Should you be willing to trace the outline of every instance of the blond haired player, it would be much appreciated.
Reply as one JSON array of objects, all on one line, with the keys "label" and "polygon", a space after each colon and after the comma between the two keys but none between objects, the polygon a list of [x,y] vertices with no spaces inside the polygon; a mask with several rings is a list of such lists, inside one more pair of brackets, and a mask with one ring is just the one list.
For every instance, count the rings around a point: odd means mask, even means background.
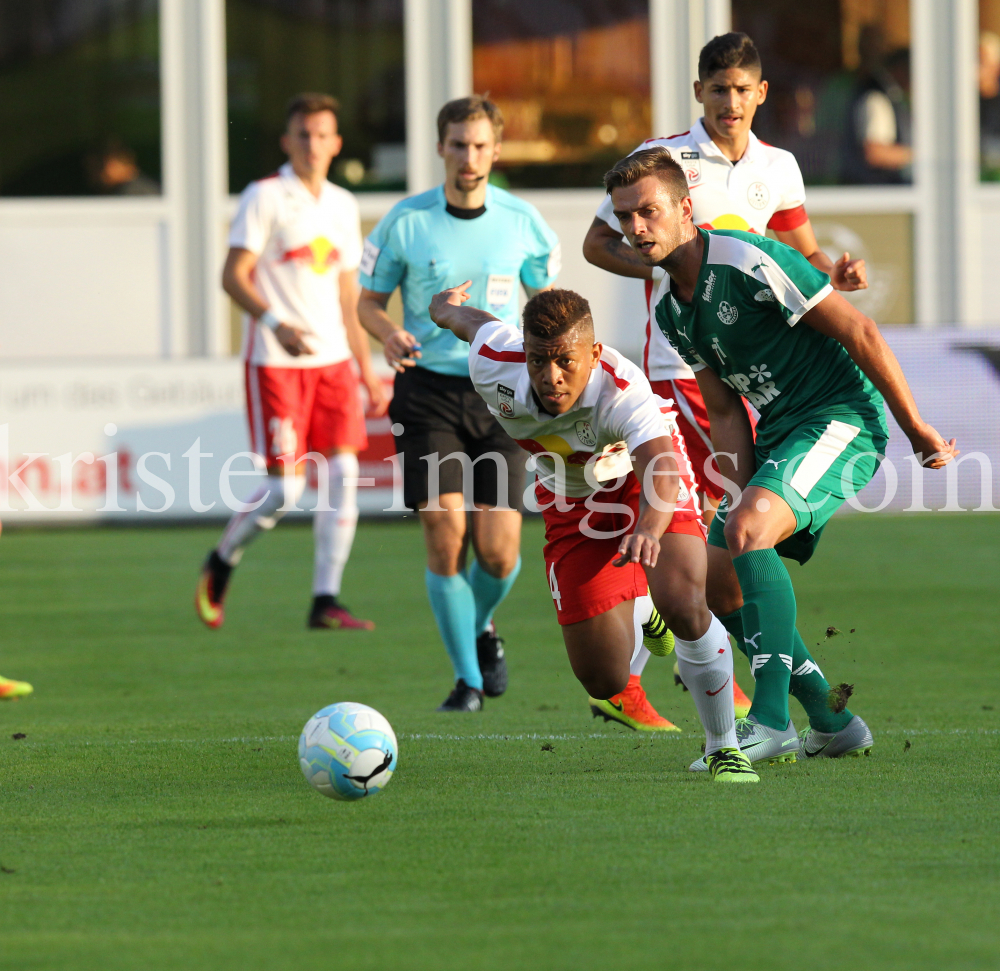
[{"label": "blond haired player", "polygon": [[[735,32],[714,37],[701,51],[694,89],[696,100],[704,106],[704,115],[682,134],[649,139],[635,150],[665,147],[685,172],[694,209],[694,222],[699,228],[744,230],[763,235],[770,228],[779,240],[801,252],[814,267],[828,274],[835,289],[854,290],[868,287],[863,260],[852,260],[846,252],[835,265],[819,247],[805,208],[805,188],[795,156],[759,140],[750,129],[757,109],[766,99],[768,84],[762,77],[761,60],[750,36]],[[653,311],[669,281],[661,268],[646,266],[625,241],[607,195],[584,241],[583,252],[589,262],[612,273],[644,280],[645,340],[641,364],[655,392],[676,402],[679,428],[686,442],[708,519],[725,493],[713,454],[707,411],[693,371],[687,366],[656,325]],[[750,701],[737,684],[736,701],[741,716],[749,711]],[[635,662],[640,672],[648,654]]]},{"label": "blond haired player", "polygon": [[[475,388],[507,434],[534,455],[541,476],[534,490],[546,524],[545,568],[571,666],[590,696],[605,700],[622,691],[630,676],[630,660],[642,645],[642,615],[667,623],[674,632],[677,655],[706,732],[706,761],[715,781],[758,782],[758,778],[736,744],[732,691],[732,654],[725,629],[704,604],[705,536],[690,467],[668,403],[653,394],[641,371],[616,352],[596,341],[588,302],[571,290],[549,290],[531,297],[523,312],[523,329],[465,304],[471,280],[433,296],[430,318],[470,344],[469,369]],[[566,460],[558,441],[572,450]]]},{"label": "blond haired player", "polygon": [[373,629],[373,622],[356,618],[338,601],[342,575],[352,546],[357,520],[358,452],[368,446],[358,385],[351,358],[355,359],[375,413],[385,412],[387,396],[371,365],[368,344],[357,319],[357,272],[363,248],[357,203],[351,194],[327,181],[328,168],[343,144],[337,128],[337,101],[327,95],[305,94],[291,100],[281,145],[290,160],[274,174],[251,184],[244,192],[230,231],[230,248],[223,275],[223,288],[245,312],[243,349],[249,421],[253,450],[266,459],[267,480],[229,523],[217,547],[208,556],[196,590],[196,611],[203,622],[214,629],[224,622],[223,601],[231,574],[249,543],[278,520],[304,490],[306,456],[316,460],[320,493],[314,520],[315,559],[312,604],[307,623],[310,628]]}]

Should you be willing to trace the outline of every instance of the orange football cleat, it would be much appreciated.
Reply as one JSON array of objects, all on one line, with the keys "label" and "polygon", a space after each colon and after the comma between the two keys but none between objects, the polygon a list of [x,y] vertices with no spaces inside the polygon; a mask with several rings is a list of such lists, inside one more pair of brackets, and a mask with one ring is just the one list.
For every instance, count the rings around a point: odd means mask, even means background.
[{"label": "orange football cleat", "polygon": [[26,682],[17,681],[0,676],[0,700],[17,700],[33,693],[33,689],[32,685]]},{"label": "orange football cleat", "polygon": [[733,684],[734,690],[734,705],[735,717],[738,719],[747,717],[751,707],[751,700],[742,690],[734,678]]},{"label": "orange football cleat", "polygon": [[620,693],[606,700],[589,699],[591,711],[594,717],[603,717],[605,721],[616,721],[636,731],[649,731],[680,732],[680,728],[658,714],[648,700],[638,675],[630,675],[627,687]]},{"label": "orange football cleat", "polygon": [[200,620],[210,628],[216,629],[222,626],[224,619],[223,600],[233,568],[222,560],[214,549],[205,562],[197,584],[195,596],[195,609]]}]

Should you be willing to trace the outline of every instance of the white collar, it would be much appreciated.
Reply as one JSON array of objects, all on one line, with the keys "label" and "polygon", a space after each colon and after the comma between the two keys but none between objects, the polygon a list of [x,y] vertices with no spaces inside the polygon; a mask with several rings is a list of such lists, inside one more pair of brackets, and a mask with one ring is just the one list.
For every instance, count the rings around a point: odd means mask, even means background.
[{"label": "white collar", "polygon": [[309,190],[295,172],[290,162],[286,162],[279,169],[279,175],[284,181],[289,190],[315,203],[321,202],[328,192],[330,187],[328,180],[324,179],[319,199]]}]

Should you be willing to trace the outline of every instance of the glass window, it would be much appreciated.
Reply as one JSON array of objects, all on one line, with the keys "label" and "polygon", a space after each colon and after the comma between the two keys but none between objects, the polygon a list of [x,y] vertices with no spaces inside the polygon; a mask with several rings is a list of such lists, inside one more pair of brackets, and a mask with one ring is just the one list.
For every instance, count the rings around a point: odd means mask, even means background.
[{"label": "glass window", "polygon": [[1000,0],[979,0],[979,23],[978,74],[980,141],[980,177],[982,181],[1000,182]]},{"label": "glass window", "polygon": [[648,1],[644,0],[493,0],[473,0],[473,85],[476,92],[488,93],[500,106],[505,118],[504,148],[496,172],[497,180],[514,188],[598,186],[605,171],[651,133]]},{"label": "glass window", "polygon": [[341,104],[339,123],[344,145],[330,172],[331,180],[353,190],[404,190],[406,177],[403,0],[226,0],[228,78],[229,188],[238,194],[248,183],[277,168],[285,159],[278,143],[285,126],[285,106],[291,97],[306,90],[333,94]]},{"label": "glass window", "polygon": [[161,156],[158,0],[48,0],[44,3],[21,0],[0,0],[0,196],[159,195],[160,191]]},{"label": "glass window", "polygon": [[900,184],[912,182],[912,113],[910,101],[910,0],[732,0],[733,28],[750,34],[759,49],[769,93],[754,122],[755,133],[764,140],[795,153],[807,184]]}]

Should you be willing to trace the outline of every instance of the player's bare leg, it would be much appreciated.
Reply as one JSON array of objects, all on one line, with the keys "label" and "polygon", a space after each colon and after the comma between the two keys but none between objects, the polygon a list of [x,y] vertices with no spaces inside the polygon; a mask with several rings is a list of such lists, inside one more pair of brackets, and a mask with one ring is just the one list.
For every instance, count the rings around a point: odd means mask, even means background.
[{"label": "player's bare leg", "polygon": [[374,622],[355,617],[339,600],[343,573],[352,548],[359,514],[357,499],[359,467],[356,450],[352,448],[340,448],[322,452],[328,466],[329,498],[329,510],[316,509],[313,520],[314,556],[313,600],[307,624],[314,629],[372,630],[375,626]]}]

